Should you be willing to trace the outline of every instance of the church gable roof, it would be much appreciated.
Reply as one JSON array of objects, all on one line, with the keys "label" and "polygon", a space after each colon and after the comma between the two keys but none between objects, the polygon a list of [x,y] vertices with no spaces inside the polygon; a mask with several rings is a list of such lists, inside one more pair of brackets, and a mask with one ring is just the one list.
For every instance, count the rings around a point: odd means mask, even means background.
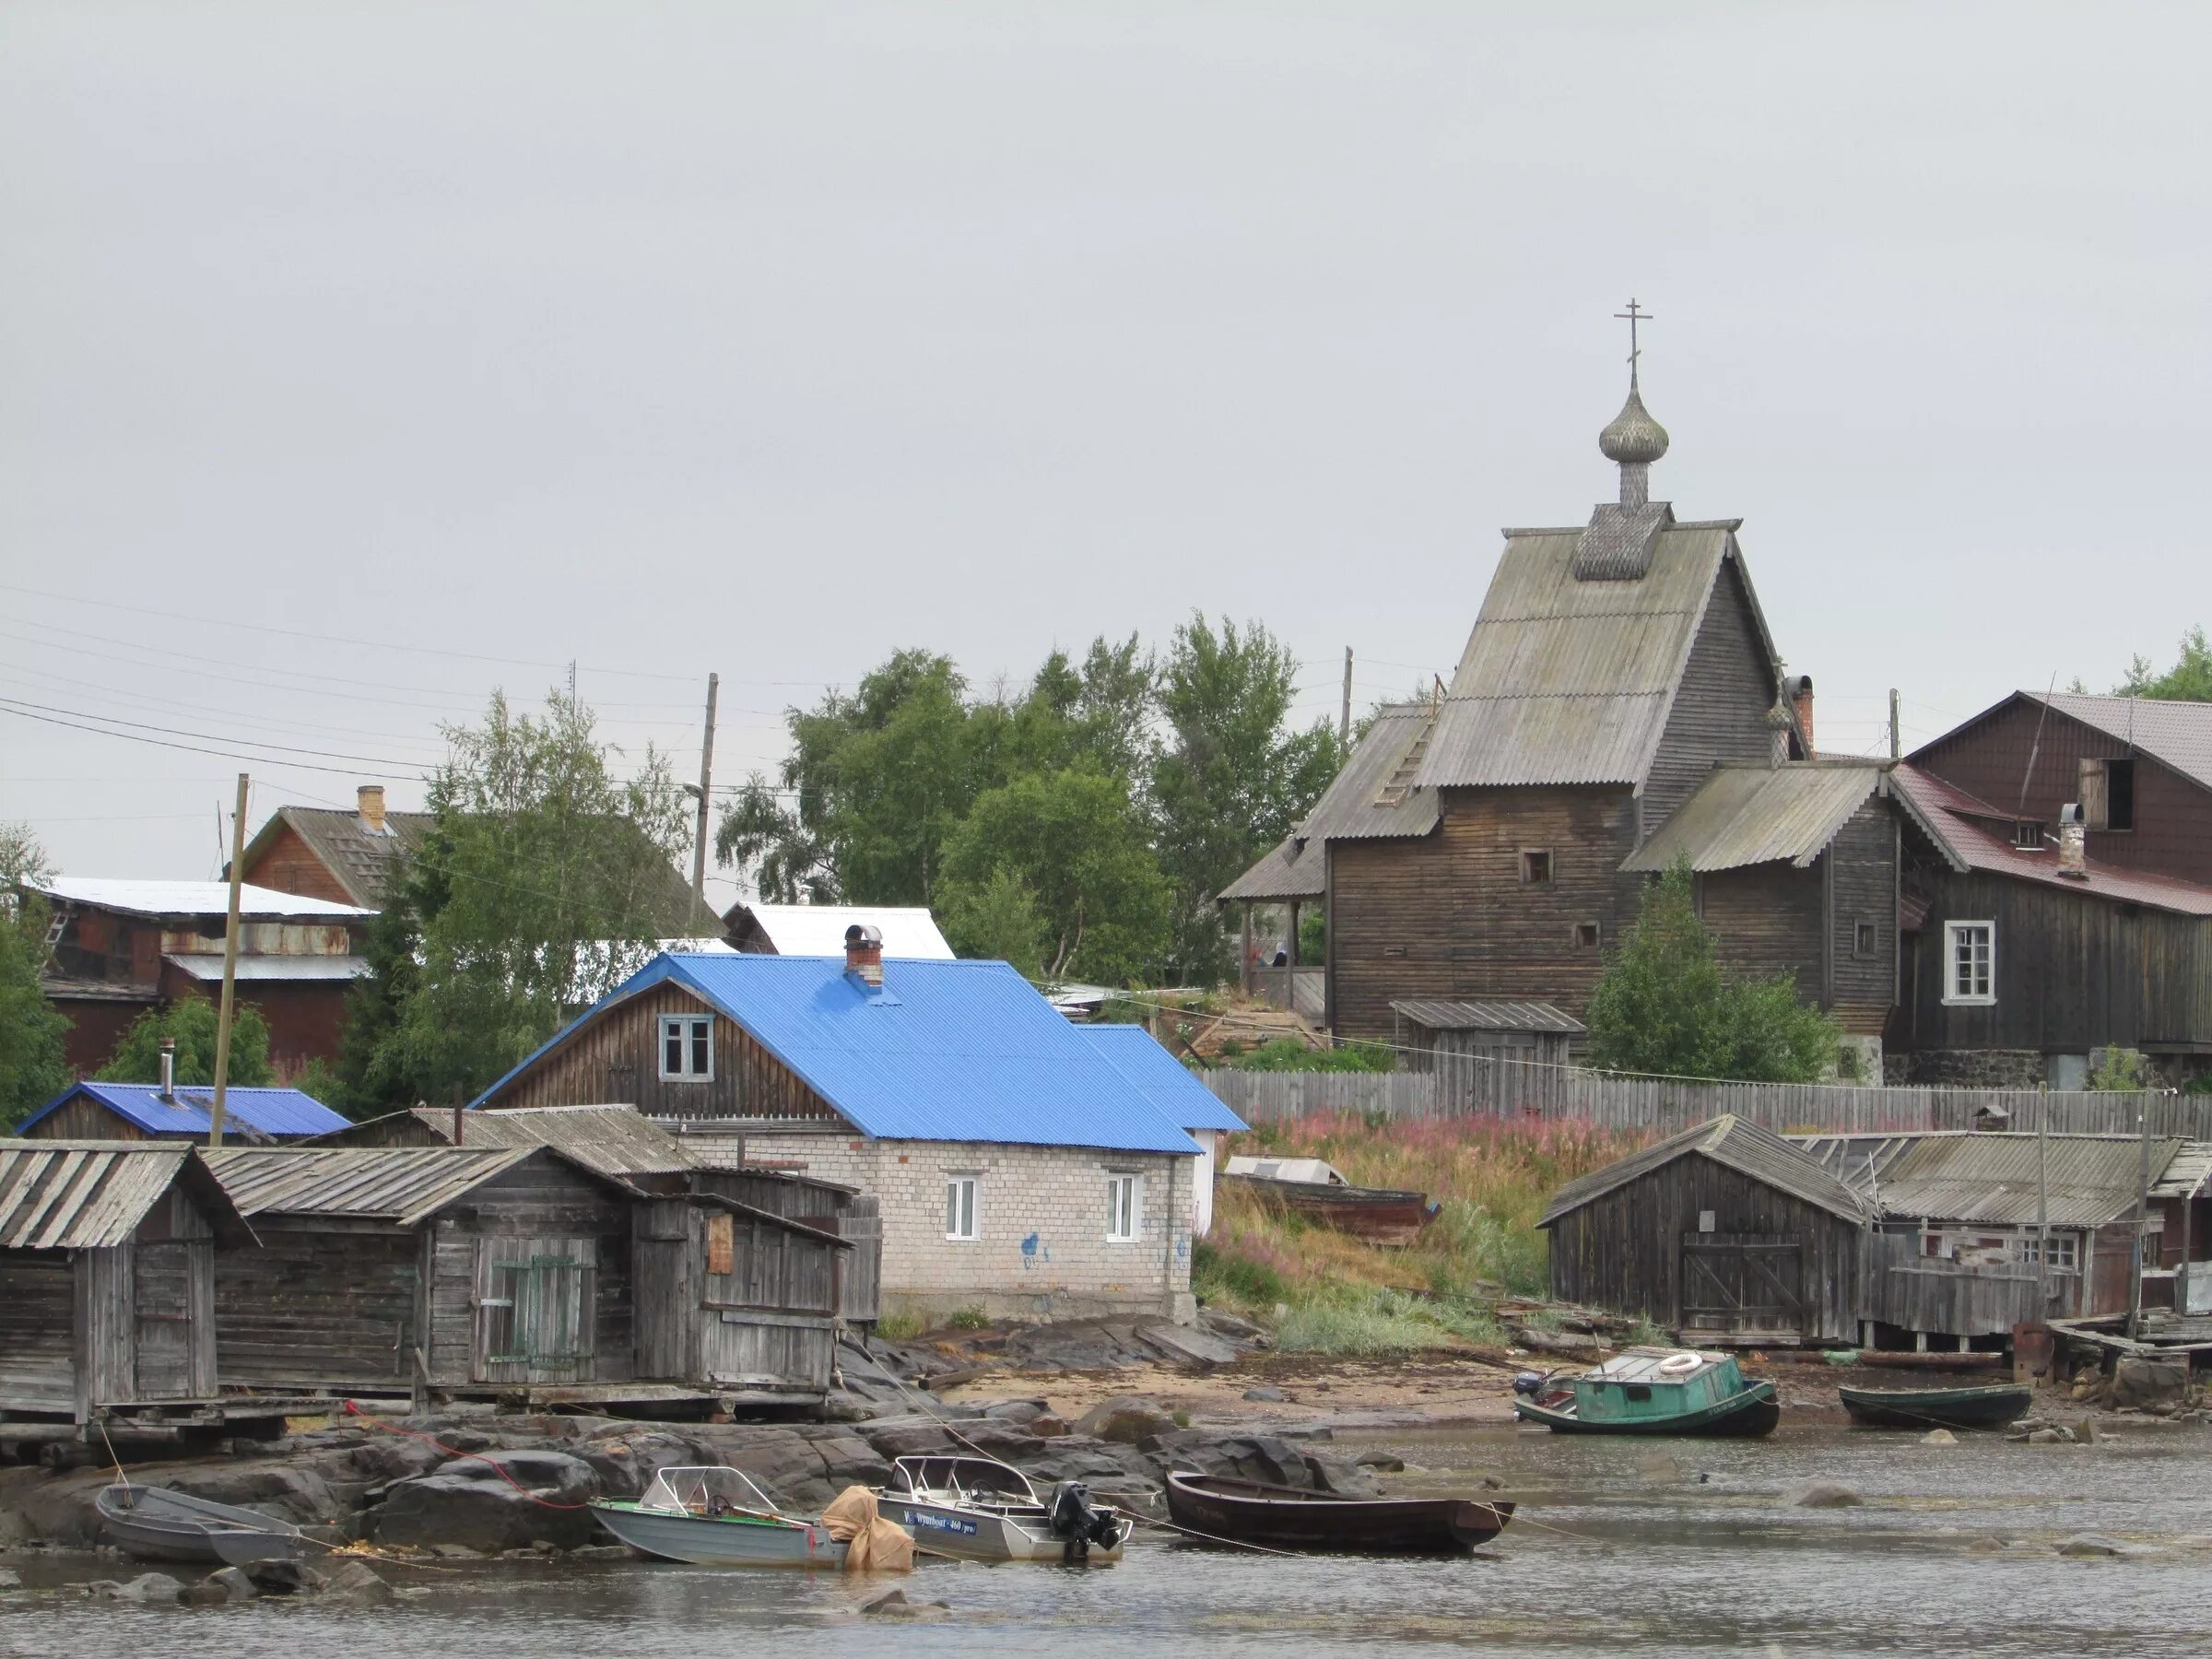
[{"label": "church gable roof", "polygon": [[1727,560],[1737,558],[1733,533],[1740,521],[1674,524],[1653,535],[1641,576],[1594,578],[1576,574],[1585,535],[1581,529],[1512,530],[1414,781],[1424,788],[1495,785],[1641,783],[1649,770],[1698,631]]}]

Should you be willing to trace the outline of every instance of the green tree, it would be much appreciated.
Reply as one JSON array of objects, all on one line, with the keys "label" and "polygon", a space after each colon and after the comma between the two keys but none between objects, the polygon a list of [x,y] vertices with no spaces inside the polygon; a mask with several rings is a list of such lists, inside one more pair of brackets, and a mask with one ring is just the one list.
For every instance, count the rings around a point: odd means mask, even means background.
[{"label": "green tree", "polygon": [[1043,977],[1045,928],[1033,893],[1022,877],[1010,868],[998,868],[979,884],[966,885],[955,880],[947,885],[942,917],[947,940],[960,956],[1005,960],[1031,980]]},{"label": "green tree", "polygon": [[477,1093],[551,1034],[576,1007],[597,999],[651,958],[665,925],[670,871],[688,841],[688,813],[665,759],[648,747],[636,778],[618,777],[588,709],[555,695],[543,719],[514,712],[495,694],[480,724],[446,731],[451,754],[428,790],[433,830],[411,853],[399,900],[371,942],[387,1018],[357,1001],[362,1032],[347,1034],[341,1067],[356,1109]]},{"label": "green tree", "polygon": [[332,1093],[324,1102],[357,1118],[432,1097],[434,1090],[428,1073],[418,1073],[400,1030],[406,1008],[422,987],[423,918],[443,910],[452,885],[445,876],[453,848],[441,822],[434,822],[419,843],[419,855],[404,852],[392,863],[381,907],[364,933],[361,952],[367,970],[348,989]]},{"label": "green tree", "polygon": [[[174,1078],[180,1084],[208,1085],[213,1083],[218,1021],[218,1006],[206,997],[189,994],[162,1008],[147,1008],[127,1029],[110,1059],[95,1076],[105,1081],[157,1083],[160,1080],[160,1052],[163,1039],[175,1041]],[[242,1002],[234,1005],[227,1084],[239,1087],[264,1087],[276,1081],[269,1055],[269,1030],[259,1010]]]},{"label": "green tree", "polygon": [[1232,956],[1215,895],[1301,818],[1335,775],[1344,759],[1333,727],[1324,719],[1299,732],[1288,725],[1297,689],[1297,662],[1289,650],[1256,621],[1240,628],[1224,618],[1218,630],[1197,613],[1176,632],[1160,676],[1159,703],[1167,728],[1164,748],[1154,768],[1152,792],[1161,865],[1172,886],[1171,953],[1175,976],[1185,983],[1217,983],[1233,972]]},{"label": "green tree", "polygon": [[1081,767],[1048,774],[1027,773],[981,796],[946,847],[947,910],[965,916],[981,911],[994,880],[1010,874],[1027,888],[1042,927],[1041,972],[1049,979],[1070,977],[1112,985],[1124,985],[1156,971],[1169,939],[1169,888],[1147,840],[1144,825],[1122,782]]},{"label": "green tree", "polygon": [[47,1001],[40,980],[46,958],[47,905],[35,895],[18,895],[12,888],[2,889],[9,902],[0,903],[0,1129],[9,1128],[66,1087],[72,1079],[64,1047],[70,1022]]},{"label": "green tree", "polygon": [[2205,628],[2201,625],[2188,630],[2181,640],[2178,658],[2172,667],[2160,672],[2147,659],[2139,655],[2135,658],[2124,681],[2115,689],[2119,694],[2158,700],[2212,701],[2212,641],[2208,641]]},{"label": "green tree", "polygon": [[1586,1018],[1590,1035],[1589,1063],[1594,1068],[1652,1075],[1764,1081],[1813,1081],[1822,1076],[1839,1054],[1841,1031],[1832,1018],[1799,1000],[1791,974],[1764,979],[1735,977],[1721,969],[1714,941],[1695,912],[1693,876],[1684,862],[1644,890],[1638,920],[1606,965],[1593,994]]}]

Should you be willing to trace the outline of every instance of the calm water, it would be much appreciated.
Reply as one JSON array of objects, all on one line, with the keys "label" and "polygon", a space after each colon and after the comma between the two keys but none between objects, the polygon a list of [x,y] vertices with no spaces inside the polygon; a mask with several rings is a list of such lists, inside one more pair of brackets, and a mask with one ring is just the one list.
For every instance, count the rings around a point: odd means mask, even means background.
[{"label": "calm water", "polygon": [[[99,1659],[196,1652],[260,1659],[489,1659],[547,1654],[694,1659],[771,1641],[777,1655],[853,1657],[856,1642],[905,1654],[1162,1654],[1281,1653],[1282,1640],[1567,1658],[1619,1653],[1888,1655],[2212,1654],[2212,1435],[2146,1430],[2103,1447],[2035,1447],[1975,1438],[1947,1451],[1901,1436],[1787,1428],[1771,1441],[1750,1444],[1559,1440],[1529,1430],[1377,1434],[1371,1442],[1417,1465],[1394,1485],[1416,1491],[1495,1472],[1527,1503],[1526,1519],[1472,1561],[1284,1560],[1142,1541],[1121,1565],[1087,1569],[927,1565],[902,1584],[911,1597],[952,1605],[941,1624],[854,1622],[854,1607],[893,1582],[615,1563],[389,1575],[415,1591],[392,1608],[353,1612],[269,1600],[235,1608],[157,1612],[87,1603],[52,1586],[118,1570],[74,1559],[16,1559],[27,1588],[0,1594],[0,1654],[19,1659]],[[1804,1478],[1841,1480],[1864,1495],[1864,1507],[1819,1512],[1782,1508],[1778,1492]],[[2086,1530],[2141,1547],[2124,1559],[2062,1559],[2050,1546]]]}]

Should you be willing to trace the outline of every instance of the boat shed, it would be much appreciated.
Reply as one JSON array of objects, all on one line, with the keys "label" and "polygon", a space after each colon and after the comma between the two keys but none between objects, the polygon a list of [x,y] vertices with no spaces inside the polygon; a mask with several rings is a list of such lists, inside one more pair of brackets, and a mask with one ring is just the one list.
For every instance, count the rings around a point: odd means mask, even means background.
[{"label": "boat shed", "polygon": [[212,1310],[216,1243],[251,1247],[253,1233],[193,1148],[174,1142],[114,1142],[0,1139],[0,1416],[86,1424],[123,1416],[169,1415],[178,1406],[206,1406],[218,1396],[217,1336]]},{"label": "boat shed", "polygon": [[1875,1211],[1865,1199],[1782,1136],[1745,1118],[1726,1114],[1663,1140],[1562,1187],[1538,1221],[1550,1236],[1551,1290],[1556,1298],[1646,1317],[1694,1342],[1724,1345],[1837,1344],[1856,1341],[1858,1274],[1862,1236]]}]

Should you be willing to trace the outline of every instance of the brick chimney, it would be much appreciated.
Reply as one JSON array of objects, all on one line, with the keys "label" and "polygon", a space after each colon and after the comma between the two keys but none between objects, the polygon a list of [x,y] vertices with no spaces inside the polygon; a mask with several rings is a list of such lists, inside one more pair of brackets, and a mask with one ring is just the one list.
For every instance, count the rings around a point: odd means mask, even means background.
[{"label": "brick chimney", "polygon": [[381,835],[386,833],[385,814],[385,790],[382,784],[363,784],[357,787],[357,803],[359,818],[370,833]]},{"label": "brick chimney", "polygon": [[845,934],[847,973],[868,987],[880,987],[883,982],[881,933],[876,926],[857,924],[848,927]]},{"label": "brick chimney", "polygon": [[2058,861],[2056,873],[2068,878],[2086,881],[2088,877],[2086,866],[2086,828],[2083,810],[2079,803],[2067,803],[2062,806],[2059,817]]},{"label": "brick chimney", "polygon": [[1814,688],[1810,676],[1799,676],[1795,682],[1792,697],[1807,759],[1814,756]]}]

